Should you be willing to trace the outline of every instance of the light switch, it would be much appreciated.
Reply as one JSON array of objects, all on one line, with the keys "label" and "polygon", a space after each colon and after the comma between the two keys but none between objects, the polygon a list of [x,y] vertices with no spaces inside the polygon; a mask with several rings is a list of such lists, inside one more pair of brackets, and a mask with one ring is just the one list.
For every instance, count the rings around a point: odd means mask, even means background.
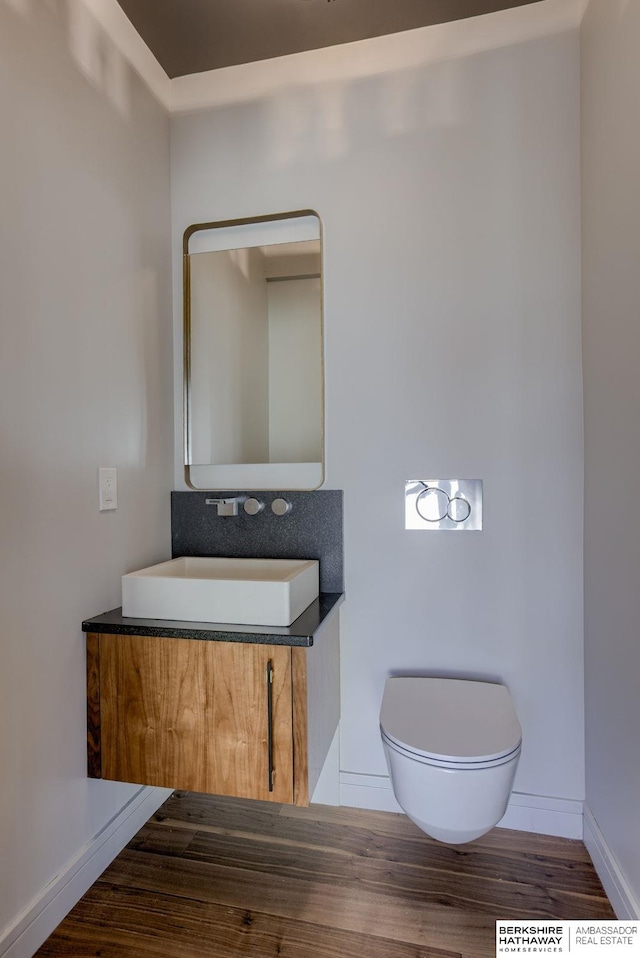
[{"label": "light switch", "polygon": [[99,507],[100,511],[108,511],[117,509],[117,472],[116,468],[108,467],[99,467]]}]

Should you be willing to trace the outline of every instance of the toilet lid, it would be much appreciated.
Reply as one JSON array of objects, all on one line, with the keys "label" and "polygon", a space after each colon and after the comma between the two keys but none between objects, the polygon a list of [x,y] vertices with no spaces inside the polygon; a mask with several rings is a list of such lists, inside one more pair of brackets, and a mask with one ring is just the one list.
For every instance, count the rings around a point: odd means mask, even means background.
[{"label": "toilet lid", "polygon": [[506,755],[520,746],[522,732],[508,689],[503,685],[477,681],[421,677],[392,677],[387,680],[380,715],[380,725],[386,736],[400,746],[427,758],[459,762],[487,762]]}]

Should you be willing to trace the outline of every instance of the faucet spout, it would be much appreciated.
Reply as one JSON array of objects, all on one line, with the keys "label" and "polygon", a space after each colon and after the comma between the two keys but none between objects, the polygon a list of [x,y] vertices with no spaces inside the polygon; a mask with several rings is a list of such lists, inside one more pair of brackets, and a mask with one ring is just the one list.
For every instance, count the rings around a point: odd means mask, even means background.
[{"label": "faucet spout", "polygon": [[206,499],[205,502],[208,505],[215,505],[217,508],[217,516],[237,516],[239,504],[243,501],[243,497],[231,497],[229,498],[218,498]]}]

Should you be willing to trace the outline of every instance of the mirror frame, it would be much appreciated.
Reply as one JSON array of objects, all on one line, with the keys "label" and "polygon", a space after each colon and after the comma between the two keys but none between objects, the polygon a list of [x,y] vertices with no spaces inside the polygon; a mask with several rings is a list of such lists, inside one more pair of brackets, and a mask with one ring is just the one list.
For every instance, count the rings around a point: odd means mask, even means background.
[{"label": "mirror frame", "polygon": [[[183,238],[183,447],[184,479],[187,486],[194,491],[286,491],[312,491],[322,486],[325,480],[325,374],[324,351],[324,268],[322,219],[315,210],[305,209],[288,212],[193,224],[184,231]],[[252,226],[313,216],[318,220],[320,249],[320,332],[321,344],[320,367],[321,374],[320,421],[321,446],[320,481],[316,482],[314,477],[310,486],[304,479],[305,467],[312,464],[302,463],[211,464],[201,467],[220,472],[219,480],[203,485],[195,485],[191,473],[192,467],[201,465],[192,463],[191,421],[192,417],[191,372],[192,368],[191,351],[191,275],[189,241],[197,232],[241,226]],[[266,479],[261,478],[261,473],[267,470],[272,474]]]}]

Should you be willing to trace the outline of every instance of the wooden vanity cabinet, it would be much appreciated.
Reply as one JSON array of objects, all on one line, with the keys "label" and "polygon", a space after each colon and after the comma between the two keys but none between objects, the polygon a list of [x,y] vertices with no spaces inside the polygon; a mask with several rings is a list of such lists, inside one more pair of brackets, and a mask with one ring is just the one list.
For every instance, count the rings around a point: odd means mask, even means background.
[{"label": "wooden vanity cabinet", "polygon": [[308,804],[335,731],[339,714],[338,626],[324,628],[321,642],[311,648],[153,636],[87,633],[88,764],[90,777],[286,803]]}]

